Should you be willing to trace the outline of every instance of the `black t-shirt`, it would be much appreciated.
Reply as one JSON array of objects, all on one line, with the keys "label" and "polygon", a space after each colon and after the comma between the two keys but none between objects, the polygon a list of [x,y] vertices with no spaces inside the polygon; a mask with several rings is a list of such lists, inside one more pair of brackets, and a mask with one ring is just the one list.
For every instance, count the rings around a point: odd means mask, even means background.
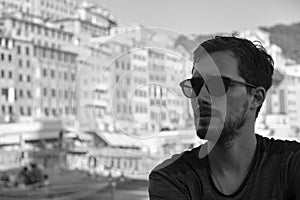
[{"label": "black t-shirt", "polygon": [[209,171],[209,166],[207,156],[201,159],[198,156],[199,150],[201,146],[172,157],[161,164],[154,169],[149,176],[149,190],[150,200],[201,200],[214,199],[265,200],[265,199],[280,200],[287,199],[300,200],[300,143],[293,141],[285,141],[270,139],[257,135],[257,148],[249,172],[236,192],[230,195],[226,195],[220,192],[215,186]]}]

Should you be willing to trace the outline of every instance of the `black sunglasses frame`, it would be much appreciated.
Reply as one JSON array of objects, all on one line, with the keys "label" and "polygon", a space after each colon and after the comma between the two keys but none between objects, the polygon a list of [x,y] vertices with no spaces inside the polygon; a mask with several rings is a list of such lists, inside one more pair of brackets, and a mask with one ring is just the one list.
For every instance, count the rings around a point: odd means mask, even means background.
[{"label": "black sunglasses frame", "polygon": [[[235,80],[231,78],[223,76],[221,76],[217,77],[209,78],[209,79],[205,81],[203,78],[196,78],[186,79],[179,83],[185,96],[188,98],[194,98],[198,96],[203,86],[205,85],[206,88],[211,95],[216,96],[222,96],[227,93],[228,89],[230,84],[237,84],[247,86],[253,88],[257,88],[257,86],[247,83]],[[215,78],[221,78],[224,85],[224,89],[226,89],[220,93],[214,92],[209,90],[209,88],[205,82],[208,82]],[[191,87],[188,88],[192,88],[194,92],[194,95],[192,96],[188,95],[185,91],[184,89],[188,87],[185,82],[189,82],[191,86]],[[201,80],[197,83],[199,84],[200,82],[202,85],[195,89],[193,86],[193,80]]]}]

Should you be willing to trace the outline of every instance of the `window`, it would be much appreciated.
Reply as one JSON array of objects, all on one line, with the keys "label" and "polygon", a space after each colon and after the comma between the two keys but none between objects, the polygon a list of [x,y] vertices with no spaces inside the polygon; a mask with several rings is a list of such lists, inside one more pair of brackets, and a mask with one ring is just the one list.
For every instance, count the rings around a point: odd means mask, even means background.
[{"label": "window", "polygon": [[43,95],[46,96],[47,96],[47,88],[44,88],[43,91]]},{"label": "window", "polygon": [[19,75],[19,81],[22,82],[23,80],[23,76],[21,75]]},{"label": "window", "polygon": [[20,114],[23,115],[24,115],[24,110],[22,106],[20,106]]},{"label": "window", "polygon": [[65,97],[67,100],[68,96],[68,91],[65,91]]},{"label": "window", "polygon": [[19,46],[17,46],[17,54],[21,54],[21,47]]},{"label": "window", "polygon": [[42,51],[42,56],[45,57],[46,57],[46,49],[43,48]]},{"label": "window", "polygon": [[130,85],[130,78],[127,78],[127,85]]},{"label": "window", "polygon": [[11,62],[12,58],[11,54],[9,54],[8,57],[8,61]]},{"label": "window", "polygon": [[43,77],[46,77],[47,76],[47,72],[46,69],[43,69]]},{"label": "window", "polygon": [[2,106],[2,113],[5,113],[6,111],[6,109],[4,108],[6,108],[3,104]]},{"label": "window", "polygon": [[30,54],[29,49],[29,47],[26,47],[26,55],[29,55]]},{"label": "window", "polygon": [[37,56],[37,47],[34,47],[34,56]]},{"label": "window", "polygon": [[52,89],[52,97],[55,97],[56,96],[56,92],[55,89]]},{"label": "window", "polygon": [[31,98],[31,91],[29,89],[27,92],[27,97],[30,98]]},{"label": "window", "polygon": [[30,66],[30,61],[28,59],[26,63],[27,68],[31,67]]},{"label": "window", "polygon": [[64,80],[68,80],[68,76],[67,72],[64,72]]},{"label": "window", "polygon": [[58,60],[61,60],[61,52],[58,52]]},{"label": "window", "polygon": [[51,70],[51,77],[54,78],[55,78],[55,71],[53,70]]},{"label": "window", "polygon": [[65,53],[64,56],[64,61],[67,62],[68,62],[69,55]]},{"label": "window", "polygon": [[4,70],[1,70],[1,78],[4,78],[5,77],[5,73]]},{"label": "window", "polygon": [[34,32],[35,30],[35,25],[33,24],[31,24],[31,32]]},{"label": "window", "polygon": [[22,61],[23,60],[19,59],[19,67],[22,67]]},{"label": "window", "polygon": [[65,107],[65,112],[68,116],[69,112],[69,107]]},{"label": "window", "polygon": [[9,78],[12,79],[12,71],[9,71]]},{"label": "window", "polygon": [[31,78],[28,74],[27,78],[27,82],[30,82],[31,80]]},{"label": "window", "polygon": [[2,54],[1,52],[1,59],[2,61],[6,58],[3,57],[5,57],[3,52]]},{"label": "window", "polygon": [[44,111],[45,115],[48,116],[49,115],[48,108],[45,108]]},{"label": "window", "polygon": [[31,108],[29,107],[28,106],[27,111],[28,116],[31,116]]},{"label": "window", "polygon": [[23,97],[23,90],[20,90],[19,92],[19,96],[22,97]]},{"label": "window", "polygon": [[62,72],[60,70],[58,73],[58,78],[61,79],[62,79]]}]

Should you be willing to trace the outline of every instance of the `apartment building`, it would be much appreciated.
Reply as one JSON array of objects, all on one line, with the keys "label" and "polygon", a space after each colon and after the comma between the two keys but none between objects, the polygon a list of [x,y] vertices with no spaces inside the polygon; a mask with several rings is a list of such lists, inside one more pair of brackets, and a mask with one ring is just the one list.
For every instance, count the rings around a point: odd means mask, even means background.
[{"label": "apartment building", "polygon": [[16,100],[15,104],[17,112],[17,116],[21,117],[38,118],[71,118],[76,109],[72,107],[73,95],[73,87],[76,71],[76,54],[67,51],[63,49],[64,46],[72,43],[73,34],[64,30],[59,26],[50,22],[46,22],[41,18],[23,13],[13,13],[1,17],[0,22],[4,25],[3,34],[10,37],[14,40],[14,62],[16,82],[14,87],[16,96]]},{"label": "apartment building", "polygon": [[150,109],[149,92],[149,88],[152,83],[149,83],[148,60],[148,53],[147,49],[141,48],[137,48],[130,53],[132,68],[129,72],[131,79],[131,83],[128,79],[130,85],[131,91],[128,98],[128,102],[131,109],[130,111],[134,125],[133,123],[135,133],[138,133],[143,136],[148,136],[142,133],[138,132],[144,131],[145,134],[148,129],[149,124],[150,120]]},{"label": "apartment building", "polygon": [[287,113],[289,117],[289,121],[295,131],[299,131],[298,132],[299,135],[300,123],[300,104],[299,100],[300,96],[300,65],[294,65],[292,66],[286,66],[286,70],[287,88],[287,97],[286,95],[287,101]]},{"label": "apartment building", "polygon": [[7,9],[19,11],[24,13],[41,17],[45,19],[49,19],[53,20],[54,19],[67,18],[73,16],[77,4],[75,0],[0,0],[0,5],[2,9],[7,10]]},{"label": "apartment building", "polygon": [[85,2],[78,4],[72,16],[55,20],[55,22],[60,24],[67,30],[72,32],[78,37],[80,41],[84,41],[86,42],[89,37],[96,37],[105,36],[110,34],[110,29],[116,26],[117,22],[114,16],[110,12],[109,10],[97,4],[93,3]]},{"label": "apartment building", "polygon": [[98,129],[102,131],[107,130],[113,131],[112,119],[110,115],[110,104],[109,94],[110,96],[109,86],[111,81],[110,76],[110,70],[108,66],[110,60],[111,54],[108,48],[104,46],[99,46],[97,47],[92,44],[87,44],[83,45],[72,46],[67,49],[77,54],[78,69],[77,71],[75,83],[75,91],[77,112],[76,119],[80,128],[86,130],[94,130]]},{"label": "apartment building", "polygon": [[16,99],[15,98],[15,86],[16,78],[15,63],[13,59],[15,56],[14,44],[14,40],[9,37],[5,37],[4,35],[0,37],[0,92],[1,90],[0,97],[0,104],[1,109],[0,116],[0,121],[3,122],[7,122],[14,119],[10,119],[14,116],[16,110],[15,103]]}]

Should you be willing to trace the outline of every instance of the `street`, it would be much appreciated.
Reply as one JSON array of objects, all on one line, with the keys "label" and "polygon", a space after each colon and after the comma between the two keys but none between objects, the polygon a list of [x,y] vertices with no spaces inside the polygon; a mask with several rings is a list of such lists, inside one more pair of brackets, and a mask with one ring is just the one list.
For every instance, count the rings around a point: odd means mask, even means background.
[{"label": "street", "polygon": [[85,199],[90,200],[112,200],[110,199],[117,200],[148,200],[148,182],[146,181],[132,180],[131,181],[127,181],[123,183],[118,184],[114,190],[113,195],[112,194],[112,189],[109,187],[95,194],[90,196],[89,198],[85,198]]}]

